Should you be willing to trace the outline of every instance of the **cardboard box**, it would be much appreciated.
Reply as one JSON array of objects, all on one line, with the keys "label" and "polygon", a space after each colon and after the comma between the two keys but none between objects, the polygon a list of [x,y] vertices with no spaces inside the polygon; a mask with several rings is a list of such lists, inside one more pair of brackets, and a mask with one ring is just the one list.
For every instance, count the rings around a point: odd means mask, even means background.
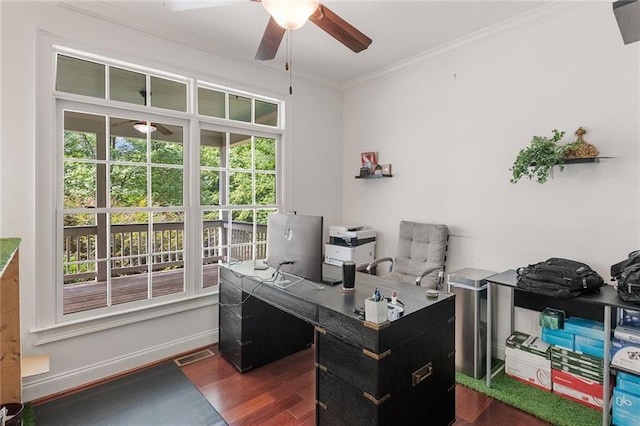
[{"label": "cardboard box", "polygon": [[533,365],[539,366],[542,368],[550,368],[551,365],[550,360],[543,356],[520,349],[516,348],[509,347],[505,347],[505,357],[509,357],[514,360],[518,360],[526,362]]},{"label": "cardboard box", "polygon": [[558,384],[566,386],[586,394],[602,398],[603,394],[603,385],[602,381],[592,380],[573,373],[555,369],[552,369],[552,381],[554,384]]},{"label": "cardboard box", "polygon": [[637,426],[639,420],[635,418],[628,418],[617,413],[615,409],[614,408],[611,421],[612,421],[611,425],[622,426]]},{"label": "cardboard box", "polygon": [[628,341],[636,343],[640,343],[640,329],[630,326],[618,325],[614,331],[614,337],[619,339]]},{"label": "cardboard box", "polygon": [[[603,392],[604,388],[602,380],[593,380],[574,373],[556,369],[552,369],[553,392],[572,400],[601,411],[603,406]],[[611,387],[608,392],[611,393]]]},{"label": "cardboard box", "polygon": [[551,353],[561,357],[569,357],[587,362],[596,365],[603,366],[604,362],[602,358],[597,357],[579,352],[573,351],[568,349],[555,346],[551,346]]},{"label": "cardboard box", "polygon": [[540,315],[540,326],[546,328],[553,330],[564,329],[565,312],[562,310],[551,308],[545,308],[543,312]]},{"label": "cardboard box", "polygon": [[624,391],[616,387],[613,391],[612,406],[613,406],[612,417],[613,424],[617,426],[636,426],[640,424],[640,397]]},{"label": "cardboard box", "polygon": [[505,350],[505,373],[510,376],[518,380],[537,387],[546,391],[551,391],[551,374],[550,361],[542,356],[526,352],[516,348],[511,348],[507,347]]},{"label": "cardboard box", "polygon": [[569,364],[559,363],[552,360],[551,363],[552,368],[560,371],[570,373],[584,378],[588,380],[596,381],[602,384],[604,376],[603,371],[596,372],[578,367]]},{"label": "cardboard box", "polygon": [[592,320],[578,317],[571,317],[565,320],[565,325],[564,330],[568,332],[583,336],[600,340],[604,340],[604,323],[599,321]]},{"label": "cardboard box", "polygon": [[640,385],[640,376],[629,373],[624,372],[622,371],[618,371],[617,374],[617,378],[620,379],[635,383],[639,385]]},{"label": "cardboard box", "polygon": [[549,359],[550,355],[549,351],[551,346],[539,337],[515,331],[506,341],[506,347],[518,349],[538,355],[543,357]]},{"label": "cardboard box", "polygon": [[554,330],[547,328],[542,328],[542,340],[547,343],[551,345],[560,346],[572,350],[574,349],[574,339],[575,335],[564,330]]},{"label": "cardboard box", "polygon": [[623,368],[632,372],[640,373],[640,344],[635,343],[613,338],[611,341],[611,365],[617,367]]},{"label": "cardboard box", "polygon": [[620,309],[621,313],[620,324],[627,326],[636,327],[640,327],[640,311],[634,310],[624,309]]},{"label": "cardboard box", "polygon": [[577,344],[584,345],[588,345],[590,346],[604,349],[604,341],[602,340],[591,338],[586,337],[578,335],[575,335],[575,340],[573,341]]},{"label": "cardboard box", "polygon": [[626,379],[626,376],[632,376],[630,375],[626,375],[620,376],[622,372],[618,372],[618,375],[616,385],[618,388],[624,391],[635,395],[640,397],[640,382],[637,381],[637,379]]},{"label": "cardboard box", "polygon": [[597,409],[598,411],[602,411],[603,400],[601,395],[598,397],[591,395],[586,394],[570,387],[559,384],[554,383],[553,388],[553,392],[566,398],[576,402],[580,403],[589,407]]},{"label": "cardboard box", "polygon": [[602,347],[598,347],[582,343],[575,342],[575,350],[598,358],[604,358],[604,342]]},{"label": "cardboard box", "polygon": [[555,352],[551,352],[551,359],[552,363],[555,362],[562,364],[587,370],[595,374],[603,374],[603,366],[601,363],[600,365],[577,358],[572,357],[565,355],[559,355]]}]

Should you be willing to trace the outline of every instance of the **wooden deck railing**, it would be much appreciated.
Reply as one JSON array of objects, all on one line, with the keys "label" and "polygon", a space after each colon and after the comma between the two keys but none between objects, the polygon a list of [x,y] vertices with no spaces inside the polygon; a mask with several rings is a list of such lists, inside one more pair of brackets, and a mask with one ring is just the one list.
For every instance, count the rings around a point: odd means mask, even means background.
[{"label": "wooden deck railing", "polygon": [[[184,223],[180,222],[152,224],[152,244],[149,244],[149,224],[134,224],[112,225],[110,254],[111,258],[111,276],[120,276],[147,271],[150,259],[153,271],[167,270],[184,267]],[[63,241],[63,270],[65,283],[96,280],[101,281],[106,280],[106,261],[98,261],[99,257],[98,225],[94,226],[83,226],[65,227]],[[253,224],[244,222],[232,222],[229,247],[227,233],[228,223],[221,220],[203,221],[202,238],[203,264],[210,264],[226,258],[227,246],[231,258],[243,260],[253,259]],[[266,241],[267,229],[266,225],[257,225],[257,235],[256,258],[260,259],[266,257]]]}]

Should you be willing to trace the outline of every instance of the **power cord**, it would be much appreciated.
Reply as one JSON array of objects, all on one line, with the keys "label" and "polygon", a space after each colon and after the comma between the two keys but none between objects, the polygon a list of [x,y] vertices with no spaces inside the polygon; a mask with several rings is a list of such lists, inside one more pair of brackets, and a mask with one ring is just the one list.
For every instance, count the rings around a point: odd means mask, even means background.
[{"label": "power cord", "polygon": [[[284,277],[284,272],[279,271],[282,266],[296,263],[291,260],[282,260],[277,267],[269,279],[264,279],[258,276],[241,274],[231,269],[228,270],[236,277],[240,279],[246,277],[255,279],[258,281],[258,285],[251,290],[244,299],[237,303],[230,304],[219,302],[219,306],[232,307],[238,307],[246,303],[249,298],[254,295],[263,284],[269,283],[277,286],[276,282],[280,276]],[[286,287],[280,287],[283,288],[287,288],[297,283],[305,281],[305,279],[293,274],[289,274],[299,278],[298,280],[291,283]],[[325,287],[310,281],[307,282],[312,285],[321,290]],[[238,261],[233,264],[240,262]]]}]

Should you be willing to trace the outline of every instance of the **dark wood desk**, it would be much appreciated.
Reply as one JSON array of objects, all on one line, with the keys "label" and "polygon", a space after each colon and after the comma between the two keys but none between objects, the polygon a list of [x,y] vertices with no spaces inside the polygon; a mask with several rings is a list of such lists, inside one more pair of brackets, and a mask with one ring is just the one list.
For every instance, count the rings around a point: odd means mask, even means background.
[{"label": "dark wood desk", "polygon": [[[356,274],[355,294],[344,294],[340,286],[320,285],[304,280],[284,290],[265,282],[273,271],[254,271],[249,262],[222,268],[220,288],[220,352],[241,371],[246,371],[294,352],[310,344],[314,336],[308,336],[315,331],[317,424],[359,425],[422,424],[446,425],[455,422],[455,295],[440,291],[438,299],[427,299],[424,289],[360,273]],[[377,325],[360,320],[353,309],[363,307],[365,299],[371,296],[376,286],[387,297],[395,290],[405,309],[404,316],[397,320]]]},{"label": "dark wood desk", "polygon": [[[517,286],[517,271],[512,269],[487,278],[488,286],[488,313],[492,310],[490,302],[492,284],[508,287],[513,290],[511,308],[511,329],[513,333],[513,307],[517,306],[538,311],[542,311],[546,307],[552,307],[564,310],[567,316],[579,316],[604,322],[605,343],[604,354],[603,406],[609,408],[610,396],[608,392],[610,377],[610,345],[611,327],[615,322],[616,314],[612,312],[611,307],[638,310],[638,306],[625,302],[620,299],[614,286],[608,285],[601,287],[599,293],[591,293],[568,299],[561,299],[521,290]],[[491,339],[491,314],[487,314],[489,319],[487,343],[487,371],[491,371],[490,364],[492,350]],[[603,411],[603,420],[602,424],[608,426],[610,414],[606,408]],[[487,386],[491,387],[491,374],[486,374],[486,380]]]}]

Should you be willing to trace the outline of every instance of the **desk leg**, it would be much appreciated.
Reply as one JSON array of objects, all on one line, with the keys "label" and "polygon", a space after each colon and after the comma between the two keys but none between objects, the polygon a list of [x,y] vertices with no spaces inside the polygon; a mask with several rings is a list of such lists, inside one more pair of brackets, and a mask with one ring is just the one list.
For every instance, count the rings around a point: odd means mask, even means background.
[{"label": "desk leg", "polygon": [[492,308],[492,288],[493,286],[491,282],[488,282],[487,287],[487,329],[486,334],[487,338],[486,345],[486,383],[487,387],[491,387],[491,378],[492,369],[491,371],[492,359],[492,330],[493,326],[492,321],[493,317]]},{"label": "desk leg", "polygon": [[610,347],[611,325],[611,305],[604,305],[604,335],[605,339],[604,348],[604,360],[603,358],[604,366],[603,391],[603,415],[602,422],[603,426],[609,426],[610,422],[610,415],[609,411],[610,401],[610,395],[609,391],[610,383]]}]

